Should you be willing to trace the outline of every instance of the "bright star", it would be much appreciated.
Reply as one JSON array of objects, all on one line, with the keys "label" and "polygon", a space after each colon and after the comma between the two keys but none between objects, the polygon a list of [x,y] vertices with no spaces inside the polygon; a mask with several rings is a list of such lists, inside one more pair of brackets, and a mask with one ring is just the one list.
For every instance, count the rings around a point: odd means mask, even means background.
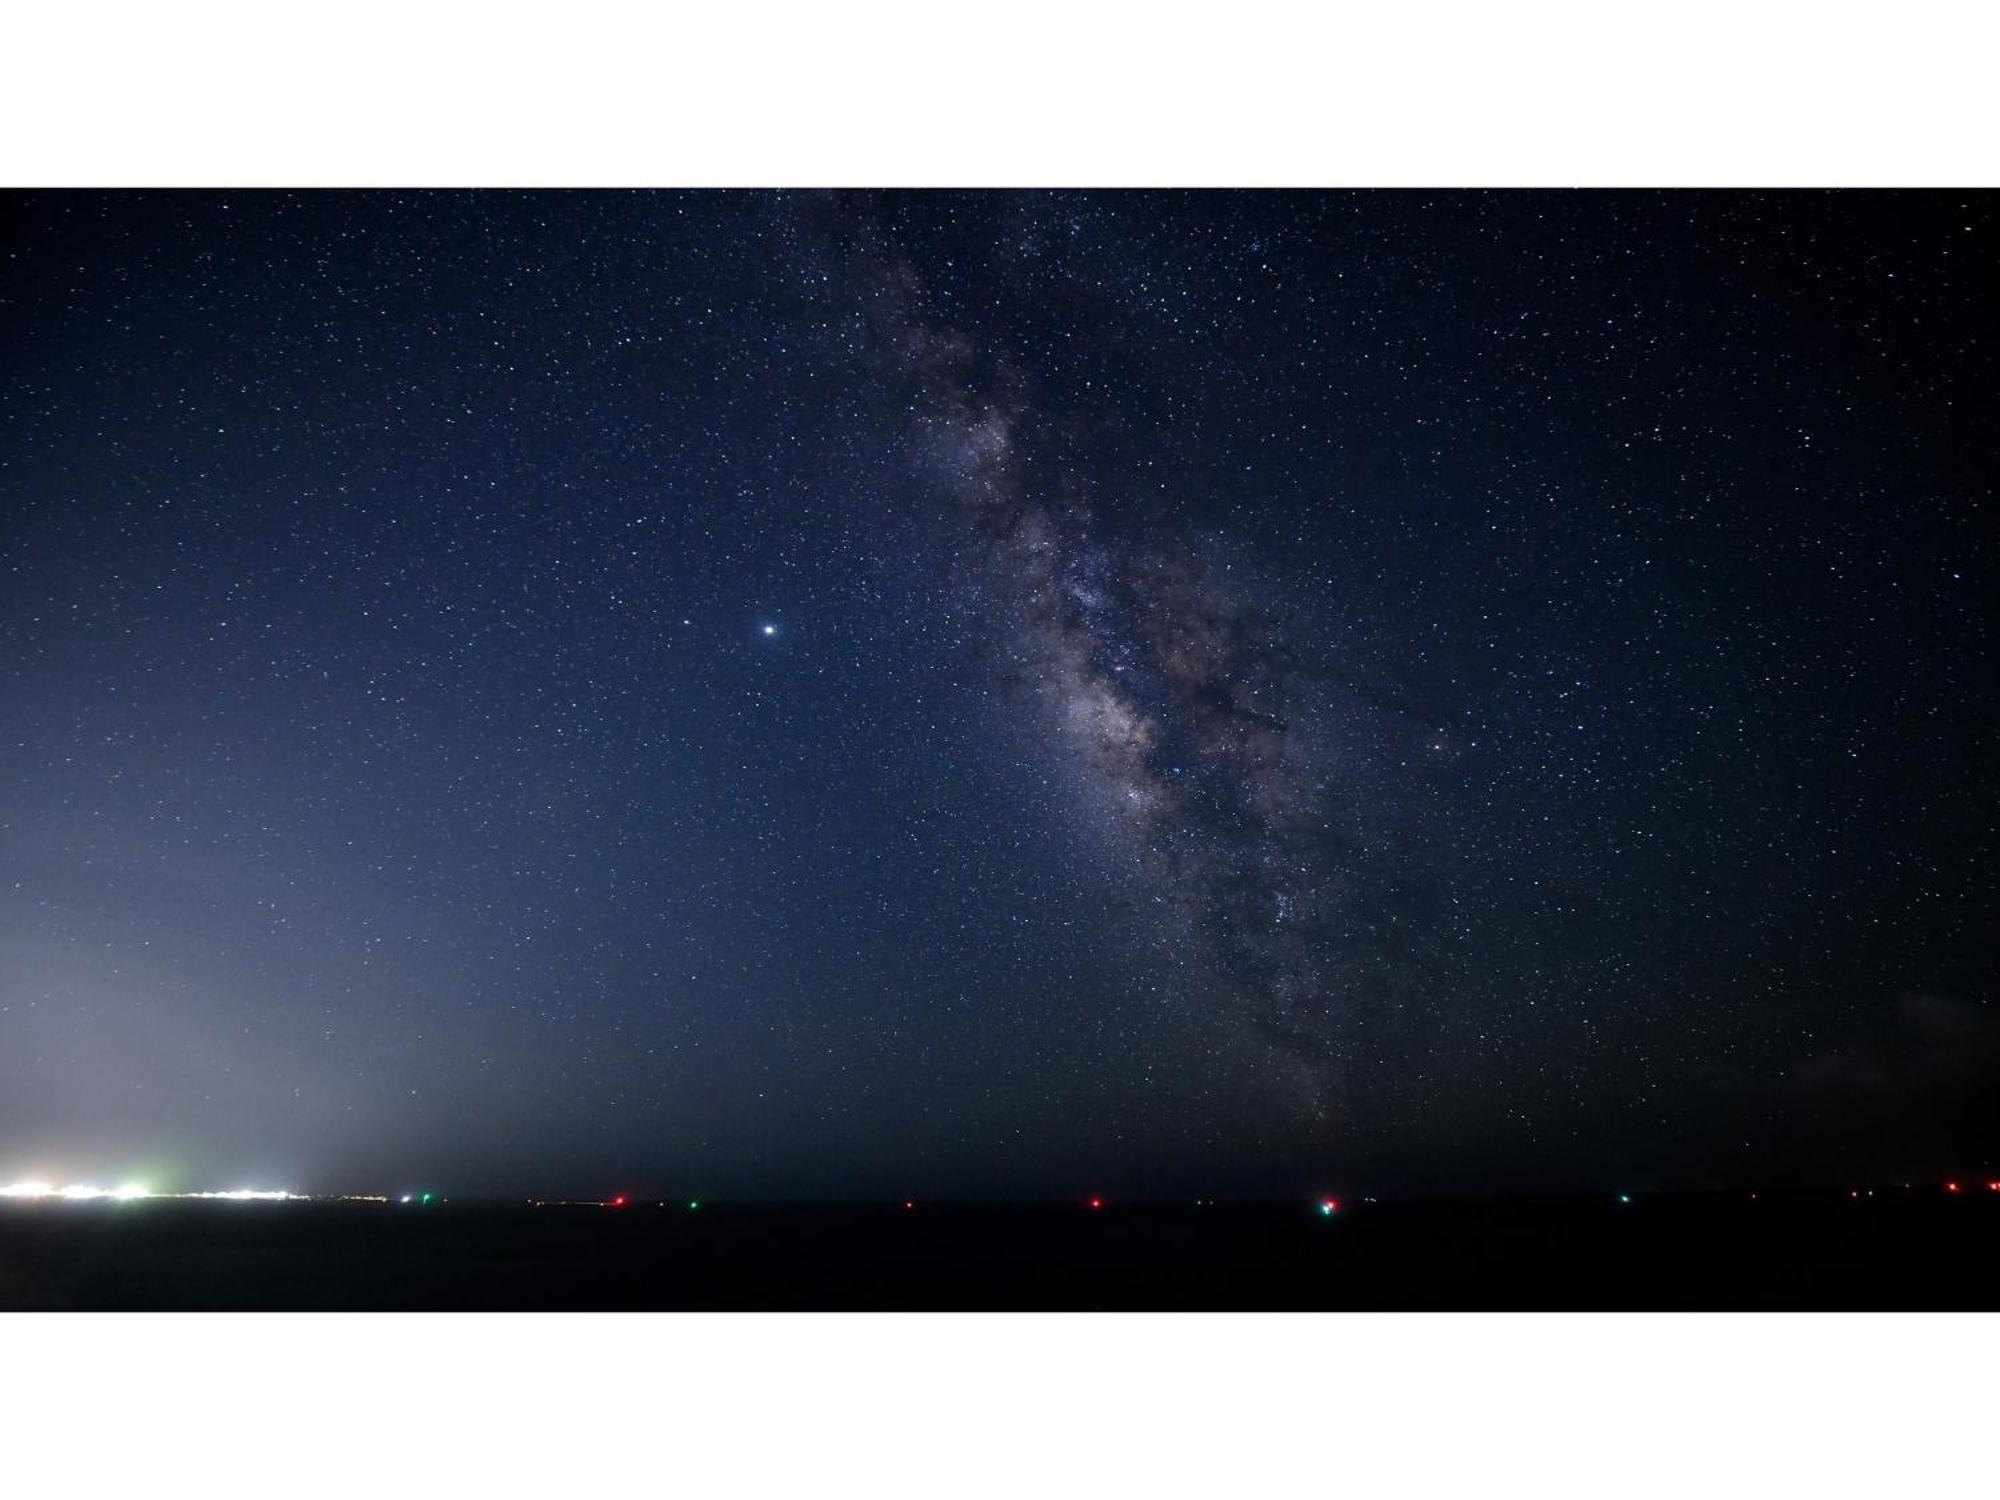
[{"label": "bright star", "polygon": [[775,624],[767,623],[760,627],[762,635],[766,637],[774,637],[777,633],[777,627]]}]

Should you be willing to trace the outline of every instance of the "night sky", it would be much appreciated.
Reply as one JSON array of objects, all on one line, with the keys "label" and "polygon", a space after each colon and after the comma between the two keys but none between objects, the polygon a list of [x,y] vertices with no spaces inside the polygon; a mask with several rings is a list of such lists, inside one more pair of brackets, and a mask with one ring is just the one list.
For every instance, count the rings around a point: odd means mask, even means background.
[{"label": "night sky", "polygon": [[1996,198],[1962,193],[450,194],[7,194],[0,218],[0,1178],[546,1196],[1045,1198],[1553,1190],[1930,1177],[2000,1157],[1995,860]]}]

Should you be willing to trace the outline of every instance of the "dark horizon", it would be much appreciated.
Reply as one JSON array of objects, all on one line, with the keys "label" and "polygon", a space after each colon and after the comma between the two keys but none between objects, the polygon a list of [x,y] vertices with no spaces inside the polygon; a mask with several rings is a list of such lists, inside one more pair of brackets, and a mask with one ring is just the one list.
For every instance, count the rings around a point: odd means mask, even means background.
[{"label": "dark horizon", "polygon": [[2000,1021],[1995,1008],[1994,260],[1992,192],[89,192],[0,194],[0,1186],[27,1178],[196,1189],[801,1201],[1391,1198],[1985,1179],[2000,1160]]},{"label": "dark horizon", "polygon": [[1306,1204],[915,1205],[525,1207],[517,1202],[409,1208],[343,1204],[112,1207],[103,1212],[18,1210],[0,1215],[6,1254],[0,1309],[583,1312],[794,1311],[1083,1311],[1336,1312],[1965,1310],[1991,1304],[1992,1231],[2000,1224],[2000,1192],[1921,1193],[1364,1201],[1319,1209]]}]

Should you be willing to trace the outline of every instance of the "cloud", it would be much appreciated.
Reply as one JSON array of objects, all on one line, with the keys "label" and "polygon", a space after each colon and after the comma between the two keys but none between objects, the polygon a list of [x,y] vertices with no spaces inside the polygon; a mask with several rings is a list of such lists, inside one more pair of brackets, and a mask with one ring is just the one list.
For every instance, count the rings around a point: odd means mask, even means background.
[{"label": "cloud", "polygon": [[1794,1092],[1806,1098],[1912,1105],[1930,1111],[1949,1104],[1968,1090],[2000,1091],[2000,1020],[1990,1010],[1951,996],[1916,992],[1902,994],[1886,1017],[1830,1050],[1808,1056],[1793,1067],[1788,1082]]}]

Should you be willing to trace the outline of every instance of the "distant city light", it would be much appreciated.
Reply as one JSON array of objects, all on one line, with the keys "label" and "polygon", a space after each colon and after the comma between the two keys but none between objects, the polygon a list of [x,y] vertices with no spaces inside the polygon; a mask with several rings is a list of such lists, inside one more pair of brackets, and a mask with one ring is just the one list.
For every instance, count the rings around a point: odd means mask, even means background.
[{"label": "distant city light", "polygon": [[286,1191],[249,1189],[157,1195],[141,1183],[127,1183],[110,1190],[87,1184],[74,1184],[57,1187],[43,1181],[24,1181],[0,1189],[0,1197],[15,1198],[57,1197],[67,1201],[92,1201],[106,1199],[129,1201],[159,1197],[225,1200],[285,1200],[298,1196]]},{"label": "distant city light", "polygon": [[398,1201],[402,1204],[408,1204],[412,1202],[412,1196],[408,1194],[403,1194]]},{"label": "distant city light", "polygon": [[287,1201],[299,1196],[284,1190],[263,1190],[242,1188],[232,1190],[173,1195],[179,1197],[212,1200],[237,1201]]},{"label": "distant city light", "polygon": [[[73,1184],[58,1186],[42,1180],[24,1180],[0,1188],[0,1199],[58,1199],[68,1202],[165,1200],[257,1201],[304,1201],[304,1196],[285,1190],[242,1188],[230,1190],[171,1193],[155,1193],[142,1182],[127,1182],[109,1190],[92,1184]],[[343,1195],[339,1201],[372,1201],[387,1202],[386,1198]]]}]

